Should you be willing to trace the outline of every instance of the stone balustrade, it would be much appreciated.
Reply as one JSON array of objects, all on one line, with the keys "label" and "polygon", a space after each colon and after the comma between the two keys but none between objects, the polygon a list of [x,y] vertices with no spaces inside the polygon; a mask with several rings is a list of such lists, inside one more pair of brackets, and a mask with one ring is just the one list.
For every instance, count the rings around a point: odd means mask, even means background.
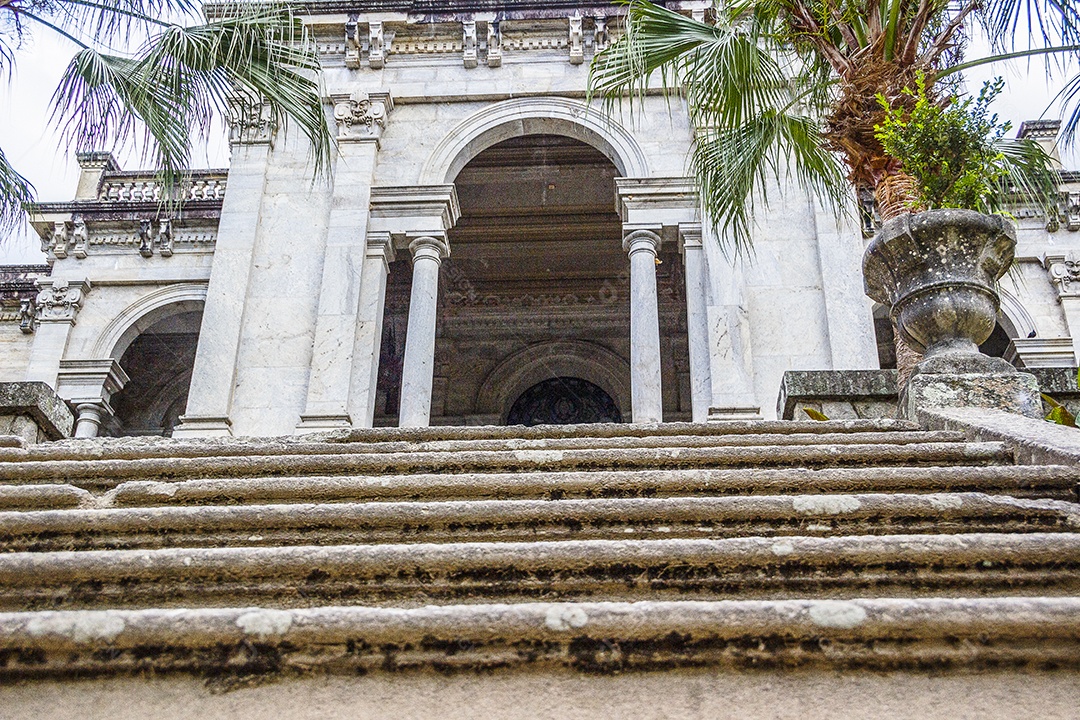
[{"label": "stone balustrade", "polygon": [[[103,178],[98,193],[98,200],[105,202],[156,202],[162,200],[162,186],[154,175],[142,174],[118,174]],[[224,197],[227,181],[227,170],[213,170],[193,174],[182,186],[182,200],[187,201],[221,201]]]}]

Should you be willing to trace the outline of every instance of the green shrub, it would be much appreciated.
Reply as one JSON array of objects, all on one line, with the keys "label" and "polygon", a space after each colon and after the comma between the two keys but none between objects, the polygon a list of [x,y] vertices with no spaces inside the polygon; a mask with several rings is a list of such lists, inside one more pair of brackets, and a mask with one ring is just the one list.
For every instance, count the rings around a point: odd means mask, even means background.
[{"label": "green shrub", "polygon": [[901,163],[903,171],[915,179],[921,196],[916,201],[927,208],[966,208],[989,212],[1000,211],[1003,199],[1005,180],[1009,174],[1007,161],[998,144],[1011,127],[1010,122],[999,123],[998,116],[989,112],[989,105],[1003,89],[1004,81],[1000,78],[987,82],[977,97],[958,101],[954,97],[938,103],[927,96],[925,77],[920,75],[915,89],[907,88],[903,92],[915,101],[911,109],[892,106],[880,93],[877,98],[887,113],[884,122],[875,127],[875,134],[886,152]]}]

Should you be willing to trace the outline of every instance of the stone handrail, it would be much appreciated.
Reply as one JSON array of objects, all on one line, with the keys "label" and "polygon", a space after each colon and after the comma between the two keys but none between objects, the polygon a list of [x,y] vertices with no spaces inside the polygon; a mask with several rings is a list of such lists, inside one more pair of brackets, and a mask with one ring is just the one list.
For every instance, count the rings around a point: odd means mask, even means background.
[{"label": "stone handrail", "polygon": [[[103,179],[98,192],[98,200],[105,202],[154,202],[162,200],[162,186],[153,174],[127,174],[108,175]],[[218,170],[192,174],[181,186],[183,201],[223,200],[227,182],[227,171]]]}]

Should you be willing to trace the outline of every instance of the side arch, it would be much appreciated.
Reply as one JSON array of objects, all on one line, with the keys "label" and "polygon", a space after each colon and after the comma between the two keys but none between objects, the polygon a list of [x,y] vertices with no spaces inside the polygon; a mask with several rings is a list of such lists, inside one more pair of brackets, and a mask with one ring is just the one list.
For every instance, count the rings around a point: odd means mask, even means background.
[{"label": "side arch", "polygon": [[119,360],[137,336],[156,323],[169,316],[189,311],[202,310],[207,294],[207,284],[186,283],[164,286],[155,290],[131,304],[108,324],[96,340],[91,357],[98,358],[110,357]]},{"label": "side arch", "polygon": [[539,382],[556,377],[577,377],[597,385],[614,400],[624,418],[630,416],[630,366],[628,361],[605,347],[585,341],[550,341],[531,345],[508,356],[493,369],[484,380],[476,400],[476,414],[498,415],[504,422],[514,402],[523,392]]},{"label": "side arch", "polygon": [[451,184],[464,166],[483,150],[504,140],[528,135],[545,134],[561,135],[582,141],[601,151],[614,163],[621,175],[628,177],[649,177],[645,154],[630,132],[595,109],[590,109],[584,102],[558,97],[537,97],[512,99],[488,106],[469,117],[449,132],[440,142],[422,168],[420,185]]},{"label": "side arch", "polygon": [[1017,296],[1004,288],[998,287],[999,297],[1000,295],[999,320],[1004,318],[1011,327],[1003,328],[1014,338],[1027,338],[1033,332],[1037,331],[1034,320]]}]

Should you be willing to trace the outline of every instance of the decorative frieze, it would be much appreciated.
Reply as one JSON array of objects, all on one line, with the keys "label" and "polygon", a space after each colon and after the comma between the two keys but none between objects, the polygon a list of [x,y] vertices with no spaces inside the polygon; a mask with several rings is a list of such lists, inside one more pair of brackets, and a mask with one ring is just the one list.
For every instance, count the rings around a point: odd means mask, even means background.
[{"label": "decorative frieze", "polygon": [[574,15],[569,18],[569,60],[571,64],[582,64],[584,61],[584,38],[582,20],[581,15]]},{"label": "decorative frieze", "polygon": [[39,279],[37,283],[40,290],[35,300],[35,316],[37,322],[66,322],[74,324],[86,295],[92,289],[88,280],[75,281],[44,279]]},{"label": "decorative frieze", "polygon": [[463,30],[463,59],[464,67],[468,69],[476,68],[478,64],[478,54],[476,22],[472,20],[462,22]]},{"label": "decorative frieze", "polygon": [[1057,256],[1046,256],[1044,263],[1053,283],[1057,286],[1059,295],[1063,297],[1080,297],[1080,254],[1070,251],[1067,255]]},{"label": "decorative frieze", "polygon": [[337,124],[337,136],[339,141],[371,139],[378,139],[386,125],[388,115],[394,106],[389,93],[366,93],[358,90],[349,95],[332,95],[334,103],[334,117]]}]

